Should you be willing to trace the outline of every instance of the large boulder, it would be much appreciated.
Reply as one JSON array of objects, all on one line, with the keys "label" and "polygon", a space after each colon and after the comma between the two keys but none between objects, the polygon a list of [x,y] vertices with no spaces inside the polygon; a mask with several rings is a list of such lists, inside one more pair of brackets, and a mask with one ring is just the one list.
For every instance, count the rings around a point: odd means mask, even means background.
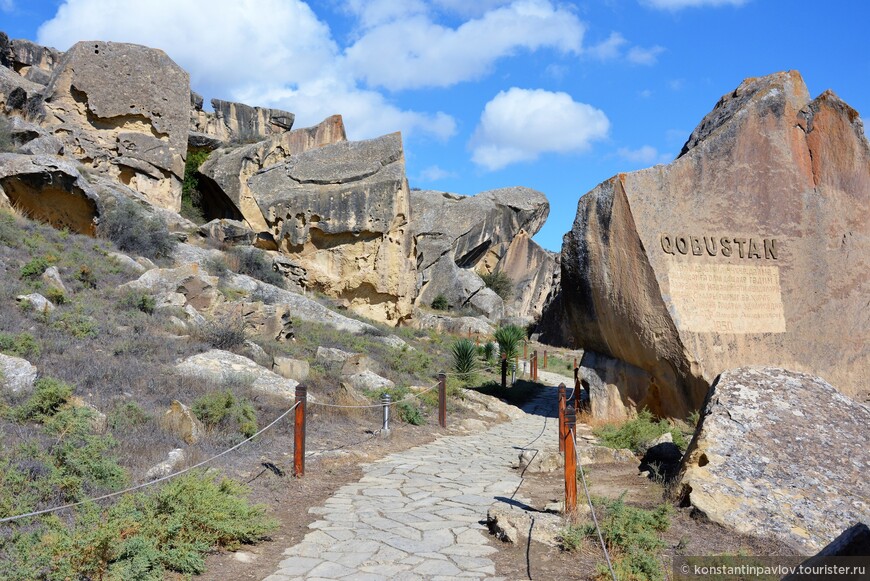
[{"label": "large boulder", "polygon": [[560,263],[560,255],[546,250],[536,243],[526,231],[521,230],[513,240],[498,264],[497,270],[505,274],[513,284],[512,295],[506,305],[507,315],[528,322],[538,319],[559,290],[561,270]]},{"label": "large boulder", "polygon": [[290,400],[295,399],[295,389],[299,382],[292,379],[287,379],[257,364],[246,357],[222,350],[212,349],[212,350],[189,357],[176,366],[176,370],[182,375],[196,377],[220,384],[235,383],[249,383],[252,390],[257,392]]},{"label": "large boulder", "polygon": [[679,481],[683,499],[713,521],[740,532],[766,538],[775,537],[802,554],[814,554],[838,536],[843,529],[856,522],[870,523],[870,482],[866,479],[870,466],[870,442],[867,431],[870,420],[870,409],[847,398],[820,378],[776,368],[741,368],[723,373],[710,390],[696,433],[686,454]]},{"label": "large boulder", "polygon": [[866,393],[866,378],[870,372],[870,309],[866,308],[870,290],[870,149],[858,113],[828,91],[812,101],[798,72],[788,72],[746,80],[734,92],[724,96],[693,133],[679,157],[672,163],[613,177],[581,198],[574,227],[565,237],[562,254],[563,341],[624,361],[653,376],[646,384],[622,387],[642,395],[635,402],[663,415],[682,417],[700,406],[711,382],[721,371],[743,365],[772,364],[824,376],[846,394]]},{"label": "large boulder", "polygon": [[126,185],[145,196],[152,204],[175,211],[180,210],[181,190],[187,146],[189,103],[189,76],[162,51],[132,44],[88,41],[77,43],[65,53],[54,69],[51,80],[45,90],[43,126],[63,141],[66,155]]},{"label": "large boulder", "polygon": [[251,228],[257,231],[268,231],[269,227],[247,181],[261,169],[283,162],[293,155],[335,143],[346,141],[345,130],[341,116],[335,115],[312,127],[299,129],[278,134],[256,143],[235,147],[219,149],[211,153],[208,159],[200,168],[200,189],[203,196],[202,205],[207,218],[232,218],[246,221]]},{"label": "large boulder", "polygon": [[341,142],[293,155],[283,163],[269,167],[255,174],[247,183],[280,249],[305,268],[308,287],[330,297],[343,300],[351,310],[369,318],[395,325],[410,316],[416,289],[412,242],[408,223],[410,208],[401,136],[395,133],[380,138],[358,142]]},{"label": "large boulder", "polygon": [[[493,320],[497,320],[504,316],[504,308],[486,290],[483,282],[477,273],[491,273],[506,253],[513,239],[522,231],[534,235],[545,222],[549,212],[549,204],[542,193],[527,188],[515,187],[486,191],[473,196],[463,196],[442,192],[422,190],[411,192],[411,206],[413,210],[412,229],[417,251],[417,264],[419,293],[415,304],[429,306],[437,296],[443,295],[453,309],[469,307]],[[482,291],[484,296],[474,299]]]},{"label": "large boulder", "polygon": [[50,80],[52,72],[62,56],[61,52],[49,47],[45,47],[25,39],[9,39],[5,33],[0,32],[0,64],[32,82],[45,86]]},{"label": "large boulder", "polygon": [[264,139],[274,134],[280,134],[290,130],[295,119],[295,114],[282,110],[250,106],[245,104],[215,99],[210,100],[214,112],[203,111],[203,98],[191,91],[190,108],[190,131],[210,137],[225,143],[247,143]]},{"label": "large boulder", "polygon": [[4,390],[14,393],[29,393],[32,389],[37,376],[37,368],[25,359],[6,355],[0,352],[0,385]]}]

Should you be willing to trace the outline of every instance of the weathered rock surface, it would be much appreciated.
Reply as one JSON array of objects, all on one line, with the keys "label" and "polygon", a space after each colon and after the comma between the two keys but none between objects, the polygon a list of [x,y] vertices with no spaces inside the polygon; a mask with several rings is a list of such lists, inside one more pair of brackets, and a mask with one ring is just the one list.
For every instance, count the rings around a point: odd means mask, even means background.
[{"label": "weathered rock surface", "polygon": [[490,337],[494,334],[495,330],[491,325],[481,318],[475,317],[454,317],[425,312],[419,309],[415,311],[412,323],[414,328],[423,329],[431,329],[441,333],[446,333],[465,336],[473,335],[485,338]]},{"label": "weathered rock surface", "polygon": [[369,370],[366,370],[361,372],[350,375],[346,375],[342,376],[342,384],[345,384],[354,390],[361,391],[366,390],[389,389],[396,386],[393,382]]},{"label": "weathered rock surface", "polygon": [[[549,205],[544,195],[534,190],[517,187],[482,192],[474,196],[465,196],[433,191],[415,191],[410,195],[414,218],[411,225],[417,249],[417,268],[420,278],[418,282],[420,289],[416,303],[429,306],[438,295],[445,295],[452,308],[475,307],[472,299],[486,287],[475,272],[491,273],[505,254],[515,236],[522,230],[532,235],[543,225],[549,212]],[[494,311],[490,301],[489,305],[478,305],[476,310],[495,320],[505,313]],[[486,313],[481,308],[490,309]]]},{"label": "weathered rock surface", "polygon": [[318,346],[315,357],[316,361],[330,365],[340,363],[342,364],[349,359],[354,356],[354,354],[335,348],[330,348]]},{"label": "weathered rock surface", "polygon": [[249,383],[253,390],[264,394],[273,395],[289,400],[295,398],[295,388],[299,383],[294,380],[284,378],[273,372],[258,365],[254,361],[237,354],[217,349],[212,350],[189,357],[176,366],[176,370],[183,375],[188,375],[202,378],[216,383],[223,384],[235,382]]},{"label": "weathered rock surface", "polygon": [[190,97],[190,131],[208,136],[226,143],[243,143],[262,140],[272,135],[286,132],[291,129],[295,118],[295,114],[277,109],[254,107],[245,104],[215,99],[210,100],[214,112],[203,111],[203,98],[192,91]]},{"label": "weathered rock surface", "polygon": [[30,392],[37,377],[37,368],[25,359],[7,355],[0,353],[0,386],[2,386],[8,391],[14,393],[25,393]]},{"label": "weathered rock surface", "polygon": [[803,554],[815,553],[838,536],[843,529],[856,522],[870,522],[870,485],[866,477],[870,468],[870,409],[847,398],[822,379],[777,368],[741,368],[723,373],[709,392],[696,433],[684,459],[679,483],[684,498],[713,521],[743,533],[779,539]]},{"label": "weathered rock surface", "polygon": [[0,65],[13,71],[32,82],[45,86],[50,81],[51,75],[61,56],[61,52],[49,47],[45,47],[25,39],[9,39],[5,33],[0,32]]},{"label": "weathered rock surface", "polygon": [[0,154],[0,187],[11,204],[20,208],[34,219],[49,223],[58,228],[66,228],[82,234],[94,235],[96,231],[96,220],[99,215],[99,196],[94,188],[81,174],[73,162],[55,156],[45,155]]},{"label": "weathered rock surface", "polygon": [[203,210],[207,218],[231,218],[245,221],[254,231],[269,231],[269,227],[249,185],[248,180],[260,170],[283,162],[294,155],[331,144],[346,141],[346,134],[341,116],[337,115],[328,118],[316,126],[291,131],[272,136],[260,142],[233,148],[225,148],[212,152],[200,169],[200,186],[203,196]]},{"label": "weathered rock surface", "polygon": [[576,221],[562,249],[562,303],[565,309],[563,341],[615,358],[646,371],[655,381],[619,388],[643,394],[635,402],[659,414],[681,417],[700,406],[711,382],[723,370],[744,365],[775,365],[823,376],[848,395],[864,390],[870,369],[870,309],[866,308],[870,289],[870,218],[870,149],[858,114],[829,91],[811,101],[799,73],[787,72],[744,81],[734,93],[725,96],[695,130],[679,158],[672,163],[613,177],[580,199]]},{"label": "weathered rock surface", "polygon": [[249,245],[253,242],[255,235],[253,231],[244,223],[236,220],[226,219],[215,219],[199,227],[198,231],[200,235],[219,243],[224,243],[228,245]]},{"label": "weathered rock surface", "polygon": [[175,211],[180,209],[181,186],[187,147],[189,96],[189,76],[162,51],[132,44],[90,41],[78,43],[68,50],[54,69],[51,80],[44,92],[44,116],[40,124],[64,142],[65,154],[122,183],[145,196],[152,204]]},{"label": "weathered rock surface", "polygon": [[304,267],[308,286],[331,297],[345,300],[351,310],[372,319],[396,325],[410,316],[415,295],[413,249],[408,223],[410,208],[401,137],[397,133],[360,142],[341,142],[291,156],[286,162],[263,169],[249,180],[249,186],[274,238],[279,242],[281,250]]},{"label": "weathered rock surface", "polygon": [[176,448],[169,452],[166,460],[150,468],[144,476],[144,480],[148,481],[167,476],[182,465],[186,460],[184,450],[180,448]]},{"label": "weathered rock surface", "polygon": [[561,256],[544,249],[531,239],[528,233],[522,229],[513,240],[498,264],[497,270],[505,274],[513,283],[513,294],[505,304],[507,316],[530,322],[539,318],[560,288]]},{"label": "weathered rock surface", "polygon": [[17,295],[16,300],[23,307],[28,308],[41,313],[51,313],[57,308],[52,302],[42,295],[38,293],[33,293],[26,295]]},{"label": "weathered rock surface", "polygon": [[0,67],[0,105],[3,113],[9,114],[26,115],[30,112],[38,112],[41,107],[43,86],[27,79],[4,67]]},{"label": "weathered rock surface", "polygon": [[168,432],[173,434],[180,438],[190,445],[194,444],[199,441],[204,434],[204,428],[202,424],[188,407],[177,400],[173,400],[169,408],[160,420],[161,427]]},{"label": "weathered rock surface", "polygon": [[[149,270],[133,281],[126,283],[118,288],[145,291],[155,296],[158,302],[164,303],[168,306],[181,306],[190,305],[199,310],[207,309],[223,299],[218,289],[219,281],[217,277],[211,276],[205,271],[200,268],[198,263],[191,263],[181,267],[167,269],[157,268]],[[174,295],[182,295],[181,304],[175,304]]]},{"label": "weathered rock surface", "polygon": [[564,466],[564,461],[563,454],[557,451],[547,450],[524,450],[519,454],[518,461],[518,468],[524,473],[549,473],[558,470]]},{"label": "weathered rock surface", "polygon": [[304,360],[295,359],[287,357],[275,357],[274,360],[272,370],[279,375],[285,378],[296,380],[297,382],[306,380],[310,373],[310,366],[308,362]]},{"label": "weathered rock surface", "polygon": [[531,540],[539,542],[552,547],[558,546],[561,531],[565,525],[561,516],[550,513],[524,510],[501,504],[496,504],[489,509],[487,515],[487,525],[491,533],[504,542],[518,543],[524,539],[528,539],[531,530]]}]

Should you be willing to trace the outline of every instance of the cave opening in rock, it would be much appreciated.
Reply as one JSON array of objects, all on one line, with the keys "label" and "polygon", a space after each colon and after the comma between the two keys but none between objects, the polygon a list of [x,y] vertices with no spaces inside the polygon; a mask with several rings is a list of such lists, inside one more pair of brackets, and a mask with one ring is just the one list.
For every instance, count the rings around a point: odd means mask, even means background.
[{"label": "cave opening in rock", "polygon": [[74,178],[62,173],[40,174],[21,174],[0,179],[0,184],[13,207],[35,220],[47,223],[59,229],[65,228],[78,233],[92,236],[96,235],[96,218],[100,215],[96,203],[74,184]]},{"label": "cave opening in rock", "polygon": [[201,212],[203,217],[206,222],[217,219],[229,219],[243,221],[244,217],[239,210],[236,205],[217,183],[206,175],[196,172],[196,176],[198,184],[197,188],[199,195],[196,203]]}]

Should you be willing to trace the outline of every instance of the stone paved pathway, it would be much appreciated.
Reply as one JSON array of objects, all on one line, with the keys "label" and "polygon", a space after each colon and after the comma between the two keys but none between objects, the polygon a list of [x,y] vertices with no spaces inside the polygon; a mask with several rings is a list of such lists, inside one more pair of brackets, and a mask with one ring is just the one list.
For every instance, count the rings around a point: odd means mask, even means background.
[{"label": "stone paved pathway", "polygon": [[310,509],[321,519],[308,526],[313,530],[298,544],[285,551],[286,558],[266,581],[346,579],[356,581],[438,579],[495,579],[495,564],[487,557],[496,552],[484,525],[488,508],[497,501],[510,502],[521,483],[520,473],[510,468],[523,446],[540,450],[557,448],[556,388],[543,388],[541,394],[517,418],[480,433],[467,436],[445,436],[431,443],[394,454],[363,467],[365,475],[360,481],[343,487],[321,507]]}]

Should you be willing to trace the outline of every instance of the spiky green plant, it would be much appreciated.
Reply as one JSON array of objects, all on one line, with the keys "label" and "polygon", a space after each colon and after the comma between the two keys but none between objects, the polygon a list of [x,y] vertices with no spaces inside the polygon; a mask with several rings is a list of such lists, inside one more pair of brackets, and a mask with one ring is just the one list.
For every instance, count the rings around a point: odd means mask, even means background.
[{"label": "spiky green plant", "polygon": [[468,339],[459,339],[452,344],[451,349],[453,360],[453,370],[462,381],[467,384],[472,382],[477,370],[477,355],[475,343]]},{"label": "spiky green plant", "polygon": [[496,345],[492,341],[488,341],[483,347],[483,359],[487,362],[492,362],[494,358],[496,349]]},{"label": "spiky green plant", "polygon": [[525,330],[515,325],[506,325],[497,329],[494,336],[499,345],[499,356],[505,355],[510,366],[513,366],[515,359],[519,354],[519,347],[521,343],[525,338]]}]

